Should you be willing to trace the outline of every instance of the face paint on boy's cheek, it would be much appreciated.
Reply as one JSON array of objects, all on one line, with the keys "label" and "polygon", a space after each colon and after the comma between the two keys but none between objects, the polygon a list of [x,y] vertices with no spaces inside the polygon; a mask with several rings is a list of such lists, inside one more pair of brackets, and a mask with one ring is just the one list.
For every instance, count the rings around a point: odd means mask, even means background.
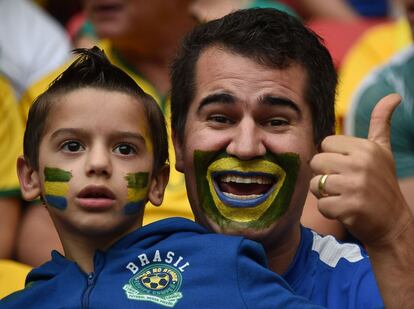
[{"label": "face paint on boy's cheek", "polygon": [[269,152],[261,158],[247,161],[243,161],[229,155],[224,151],[210,152],[194,151],[194,159],[198,198],[201,207],[208,217],[222,227],[231,227],[261,229],[268,227],[285,213],[289,207],[291,198],[294,191],[300,163],[299,155],[294,153],[274,154]]},{"label": "face paint on boy's cheek", "polygon": [[149,172],[140,172],[138,173],[130,173],[125,176],[125,180],[127,181],[128,195],[128,202],[124,208],[124,213],[127,215],[132,215],[138,213],[145,204],[147,199],[148,192],[149,186]]},{"label": "face paint on boy's cheek", "polygon": [[45,167],[44,170],[45,181],[44,185],[45,189],[45,202],[50,206],[60,210],[65,210],[67,207],[67,201],[66,197],[69,189],[69,180],[72,178],[72,174],[70,172],[57,168]]}]

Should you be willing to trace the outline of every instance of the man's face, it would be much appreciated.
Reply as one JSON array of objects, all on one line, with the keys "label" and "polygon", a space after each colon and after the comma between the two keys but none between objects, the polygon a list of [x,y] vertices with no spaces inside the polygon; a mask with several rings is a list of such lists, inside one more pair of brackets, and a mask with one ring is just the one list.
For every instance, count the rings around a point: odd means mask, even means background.
[{"label": "man's face", "polygon": [[253,239],[268,243],[283,234],[288,230],[298,226],[303,205],[307,195],[311,172],[308,162],[317,151],[314,144],[311,111],[304,99],[305,71],[300,65],[292,65],[283,70],[266,67],[244,57],[221,48],[211,47],[203,51],[196,65],[195,96],[188,112],[183,142],[174,138],[178,170],[185,173],[188,195],[197,221],[213,231],[231,234],[241,234]]}]

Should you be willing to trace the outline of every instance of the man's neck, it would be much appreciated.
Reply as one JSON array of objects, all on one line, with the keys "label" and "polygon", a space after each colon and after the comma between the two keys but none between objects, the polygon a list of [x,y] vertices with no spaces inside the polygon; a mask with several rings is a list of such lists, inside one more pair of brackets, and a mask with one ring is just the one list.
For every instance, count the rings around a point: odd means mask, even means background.
[{"label": "man's neck", "polygon": [[268,261],[269,268],[277,274],[282,275],[286,272],[293,261],[297,251],[299,247],[301,238],[300,228],[298,225],[298,228],[294,228],[290,233],[286,233],[286,235],[289,234],[289,237],[282,238],[279,242],[278,240],[279,245],[277,247],[270,245],[265,245],[265,248]]}]

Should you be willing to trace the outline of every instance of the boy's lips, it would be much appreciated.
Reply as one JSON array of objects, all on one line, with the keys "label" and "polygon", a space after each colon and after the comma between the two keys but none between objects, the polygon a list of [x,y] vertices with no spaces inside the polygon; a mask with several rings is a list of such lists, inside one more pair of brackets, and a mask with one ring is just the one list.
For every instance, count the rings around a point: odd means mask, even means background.
[{"label": "boy's lips", "polygon": [[105,209],[111,207],[115,201],[115,195],[111,190],[104,186],[99,186],[91,185],[81,190],[77,196],[77,201],[79,205],[83,208],[92,209]]}]

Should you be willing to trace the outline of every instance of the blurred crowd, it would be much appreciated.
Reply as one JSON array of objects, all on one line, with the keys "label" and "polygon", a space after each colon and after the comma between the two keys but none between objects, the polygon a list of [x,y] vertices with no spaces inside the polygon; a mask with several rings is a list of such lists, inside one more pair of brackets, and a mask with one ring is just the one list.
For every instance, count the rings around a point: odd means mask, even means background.
[{"label": "blurred crowd", "polygon": [[[332,51],[339,75],[339,86],[337,90],[336,116],[338,133],[366,137],[373,105],[386,94],[397,91],[403,99],[392,120],[392,145],[402,192],[414,210],[414,85],[411,81],[414,74],[414,53],[411,47],[414,29],[414,0],[279,0],[151,0],[65,0],[0,0],[0,114],[2,118],[0,125],[0,289],[0,298],[14,290],[23,287],[24,277],[28,270],[48,260],[51,250],[63,251],[58,236],[42,202],[29,203],[22,201],[15,169],[17,156],[21,155],[24,126],[31,103],[70,62],[72,49],[97,45],[103,49],[110,60],[125,71],[158,101],[169,123],[170,62],[181,39],[195,24],[221,17],[234,10],[255,7],[270,7],[284,11],[300,19],[321,36]],[[144,224],[166,217],[177,216],[193,218],[187,199],[183,176],[172,168],[170,179],[163,205],[155,213],[150,205],[146,210]],[[324,218],[318,211],[315,198],[310,193],[302,217],[302,224],[324,234],[332,234],[343,240],[353,239],[339,222]],[[174,167],[174,150],[170,148],[170,165]],[[333,53],[339,45],[342,49],[340,54]],[[14,273],[14,282],[6,273]]]}]

